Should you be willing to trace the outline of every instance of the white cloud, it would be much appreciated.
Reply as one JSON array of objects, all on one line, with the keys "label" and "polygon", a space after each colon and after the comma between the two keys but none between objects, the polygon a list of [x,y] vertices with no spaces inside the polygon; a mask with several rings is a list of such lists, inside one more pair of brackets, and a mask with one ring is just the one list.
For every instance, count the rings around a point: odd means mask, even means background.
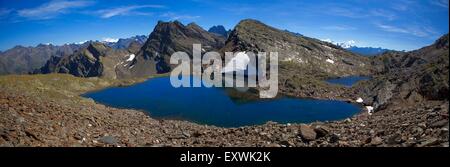
[{"label": "white cloud", "polygon": [[329,7],[323,9],[322,12],[323,12],[330,15],[337,16],[352,18],[357,19],[365,18],[380,17],[385,18],[389,20],[393,20],[397,18],[397,14],[394,12],[390,10],[382,9],[365,9],[357,7],[351,6],[327,6]]},{"label": "white cloud", "polygon": [[107,37],[106,38],[102,38],[102,42],[116,42],[120,39]]},{"label": "white cloud", "polygon": [[329,10],[323,11],[332,15],[345,17],[354,18],[363,18],[367,16],[367,14],[364,14],[366,13],[361,10],[363,9],[351,7],[331,7],[327,9]]},{"label": "white cloud", "polygon": [[38,20],[45,19],[49,19],[58,16],[59,14],[68,13],[70,9],[85,7],[90,5],[94,3],[91,1],[78,0],[74,1],[60,0],[54,0],[34,8],[24,9],[18,10],[17,13],[19,16],[24,17],[30,19],[34,19]]},{"label": "white cloud", "polygon": [[163,14],[160,16],[170,18],[170,20],[194,20],[198,18],[200,18],[200,16],[186,15],[182,15],[171,12],[168,12]]},{"label": "white cloud", "polygon": [[431,37],[437,34],[437,33],[432,27],[426,26],[408,25],[406,28],[402,27],[395,26],[383,24],[375,24],[377,27],[384,31],[389,32],[400,33],[412,35],[419,37]]},{"label": "white cloud", "polygon": [[397,11],[401,11],[401,12],[409,10],[414,6],[416,5],[416,1],[412,0],[395,0],[397,1],[392,1],[391,4],[391,8]]},{"label": "white cloud", "polygon": [[430,0],[431,4],[445,8],[449,8],[449,0],[431,0],[431,2]]},{"label": "white cloud", "polygon": [[100,15],[101,18],[110,18],[115,16],[134,15],[150,15],[153,13],[147,12],[139,12],[134,10],[136,10],[146,8],[164,8],[164,6],[160,5],[133,5],[131,6],[126,6],[108,9],[105,9],[97,11],[96,13]]},{"label": "white cloud", "polygon": [[389,20],[393,20],[397,18],[396,14],[395,14],[392,12],[382,9],[373,9],[375,10],[371,10],[370,13],[373,16],[379,17],[383,17]]},{"label": "white cloud", "polygon": [[379,24],[375,25],[385,31],[390,32],[405,33],[409,33],[409,31],[405,29],[389,25],[381,24]]}]

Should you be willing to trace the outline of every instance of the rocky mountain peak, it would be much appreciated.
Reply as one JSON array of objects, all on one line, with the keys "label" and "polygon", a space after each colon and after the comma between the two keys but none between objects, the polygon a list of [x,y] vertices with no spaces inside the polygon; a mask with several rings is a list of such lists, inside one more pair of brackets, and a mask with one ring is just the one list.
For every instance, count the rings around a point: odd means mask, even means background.
[{"label": "rocky mountain peak", "polygon": [[142,46],[141,42],[137,41],[132,41],[128,46],[127,50],[131,53],[137,53]]},{"label": "rocky mountain peak", "polygon": [[97,58],[100,56],[105,54],[110,48],[104,44],[100,42],[93,42],[88,45],[87,50],[91,53]]},{"label": "rocky mountain peak", "polygon": [[144,45],[136,55],[136,59],[126,66],[119,67],[120,74],[125,77],[144,76],[152,74],[169,72],[171,68],[168,62],[172,54],[178,51],[182,51],[192,55],[192,48],[193,44],[201,44],[205,51],[215,50],[219,50],[224,44],[225,39],[222,37],[208,32],[194,23],[189,24],[186,26],[178,21],[165,22],[159,21],[152,32]]},{"label": "rocky mountain peak", "polygon": [[220,25],[216,25],[218,26],[214,26],[209,29],[208,32],[214,33],[220,35],[224,37],[228,37],[228,36],[231,31],[229,30],[227,31],[224,26]]},{"label": "rocky mountain peak", "polygon": [[444,35],[437,40],[434,45],[436,46],[436,49],[448,49],[449,47],[449,34],[446,34]]},{"label": "rocky mountain peak", "polygon": [[304,68],[303,72],[318,73],[322,73],[329,76],[362,75],[369,73],[369,68],[365,67],[369,65],[368,59],[354,54],[332,44],[315,39],[302,36],[297,36],[285,31],[267,25],[259,21],[251,19],[247,19],[240,21],[230,34],[222,51],[230,51],[234,52],[239,51],[266,52],[278,52],[278,58],[281,63],[286,63],[293,64],[299,68]]},{"label": "rocky mountain peak", "polygon": [[191,28],[200,29],[204,29],[202,28],[197,24],[194,22],[189,23],[186,27]]},{"label": "rocky mountain peak", "polygon": [[185,27],[182,23],[176,20],[175,21],[171,21],[167,22],[159,21],[158,23],[155,27],[153,31],[154,32],[163,32],[168,33],[174,30],[181,29],[184,27]]}]

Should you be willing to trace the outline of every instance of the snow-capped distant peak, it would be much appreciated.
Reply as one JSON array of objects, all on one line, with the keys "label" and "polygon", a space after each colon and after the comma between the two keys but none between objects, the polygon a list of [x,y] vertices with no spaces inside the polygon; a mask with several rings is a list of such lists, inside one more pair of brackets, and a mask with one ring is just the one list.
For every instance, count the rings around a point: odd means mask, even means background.
[{"label": "snow-capped distant peak", "polygon": [[355,46],[356,42],[357,41],[351,40],[343,42],[337,42],[330,40],[332,39],[326,38],[328,39],[322,39],[322,41],[331,43],[346,49],[350,48],[354,46]]},{"label": "snow-capped distant peak", "polygon": [[332,43],[334,42],[330,39],[328,38],[326,39],[322,39],[322,41]]},{"label": "snow-capped distant peak", "polygon": [[339,43],[337,45],[342,47],[343,48],[347,49],[353,46],[355,45],[353,44],[357,43],[353,40],[350,40],[345,42]]},{"label": "snow-capped distant peak", "polygon": [[88,40],[85,40],[83,41],[78,42],[74,43],[80,45],[85,43],[89,41]]},{"label": "snow-capped distant peak", "polygon": [[113,43],[118,42],[119,39],[115,38],[111,38],[107,37],[108,38],[102,38],[102,42],[104,42]]}]

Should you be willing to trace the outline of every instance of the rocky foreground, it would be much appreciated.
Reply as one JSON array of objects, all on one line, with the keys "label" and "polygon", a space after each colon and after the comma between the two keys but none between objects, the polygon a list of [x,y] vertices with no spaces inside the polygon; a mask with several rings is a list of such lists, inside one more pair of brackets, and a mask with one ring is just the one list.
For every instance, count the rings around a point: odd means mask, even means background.
[{"label": "rocky foreground", "polygon": [[237,128],[222,128],[197,124],[183,121],[153,119],[144,113],[139,111],[113,108],[102,105],[78,96],[86,92],[110,86],[115,86],[137,82],[142,80],[135,80],[127,82],[94,78],[79,78],[68,75],[58,74],[43,75],[5,76],[0,77],[0,146],[127,146],[271,146],[275,147],[306,146],[348,146],[352,147],[367,146],[441,146],[448,147],[449,128],[448,115],[449,101],[432,101],[428,100],[413,104],[394,103],[389,107],[369,115],[364,112],[346,120],[329,122],[320,122],[308,124],[281,124],[270,122],[263,125]]}]

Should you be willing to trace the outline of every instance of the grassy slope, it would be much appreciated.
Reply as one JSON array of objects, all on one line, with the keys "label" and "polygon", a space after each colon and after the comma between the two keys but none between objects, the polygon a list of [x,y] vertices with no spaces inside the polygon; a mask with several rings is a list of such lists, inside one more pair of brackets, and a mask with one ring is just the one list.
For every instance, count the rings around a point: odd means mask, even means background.
[{"label": "grassy slope", "polygon": [[129,85],[137,82],[141,82],[145,80],[145,78],[134,79],[120,80],[93,77],[91,78],[87,78],[75,77],[71,75],[67,74],[40,74],[36,75],[12,75],[0,76],[0,90],[17,91],[24,93],[28,95],[37,96],[44,98],[68,98],[79,101],[82,100],[79,95],[87,92],[96,90],[108,87],[115,86]]}]

